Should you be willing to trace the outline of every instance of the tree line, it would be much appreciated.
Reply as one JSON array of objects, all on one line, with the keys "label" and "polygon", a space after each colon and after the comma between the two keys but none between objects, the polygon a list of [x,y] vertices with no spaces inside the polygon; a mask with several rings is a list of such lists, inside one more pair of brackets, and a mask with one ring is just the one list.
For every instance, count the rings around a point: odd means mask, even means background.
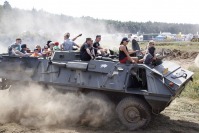
[{"label": "tree line", "polygon": [[[67,22],[73,21],[73,23],[75,23],[80,22],[86,24],[87,22],[97,24],[105,24],[105,27],[108,33],[118,33],[116,32],[123,33],[139,33],[143,34],[154,33],[166,32],[170,32],[174,34],[178,34],[180,32],[186,34],[190,33],[195,34],[199,31],[199,24],[193,24],[173,23],[154,22],[148,21],[150,22],[131,22],[133,21],[125,22],[117,21],[113,20],[95,19],[91,17],[85,17],[77,18],[60,14],[62,15],[57,15],[51,14],[41,10],[38,11],[34,9],[30,10],[32,11],[23,10],[12,8],[9,2],[5,1],[3,5],[0,5],[0,26],[1,24],[0,29],[1,31],[5,31],[5,25],[2,20],[2,19],[9,18],[4,16],[6,16],[13,17],[8,19],[10,20],[8,21],[16,21],[12,18],[21,18],[19,16],[27,13],[32,16],[35,17],[44,15],[46,19],[50,19],[48,20],[53,21],[58,18],[62,21]],[[35,28],[37,28],[36,25]]]}]

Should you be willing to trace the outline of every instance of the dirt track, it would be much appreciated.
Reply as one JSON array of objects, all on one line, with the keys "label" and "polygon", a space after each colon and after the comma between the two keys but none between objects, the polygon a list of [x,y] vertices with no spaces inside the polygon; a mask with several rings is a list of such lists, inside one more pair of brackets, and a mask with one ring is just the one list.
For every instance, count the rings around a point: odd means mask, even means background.
[{"label": "dirt track", "polygon": [[[159,115],[155,117],[153,121],[149,126],[147,129],[143,130],[133,131],[136,133],[154,132],[157,133],[167,132],[178,133],[184,132],[185,133],[195,133],[199,132],[199,101],[183,98],[177,98],[168,108]],[[15,123],[8,123],[0,126],[0,133],[48,133],[46,132],[55,133],[53,132],[60,133],[94,133],[92,132],[101,133],[129,133],[132,131],[128,131],[124,129],[125,128],[119,125],[121,124],[117,121],[115,121],[107,125],[99,128],[95,128],[77,125],[78,126],[68,127],[60,127],[40,128],[41,129],[36,128],[26,127],[19,125]]]}]

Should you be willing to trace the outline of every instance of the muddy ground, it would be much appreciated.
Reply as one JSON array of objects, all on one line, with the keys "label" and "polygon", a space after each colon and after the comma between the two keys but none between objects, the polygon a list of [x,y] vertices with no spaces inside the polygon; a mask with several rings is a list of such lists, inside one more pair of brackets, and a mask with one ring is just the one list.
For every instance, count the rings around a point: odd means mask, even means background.
[{"label": "muddy ground", "polygon": [[[0,133],[95,133],[93,132],[100,133],[133,133],[131,132],[140,133],[164,133],[162,132],[169,133],[198,133],[199,131],[199,100],[188,99],[188,98],[183,97],[179,97],[174,100],[171,105],[164,110],[160,115],[154,117],[153,121],[150,124],[146,129],[142,129],[135,131],[129,131],[125,129],[119,121],[119,120],[115,119],[103,126],[99,127],[94,127],[79,125],[78,124],[71,126],[66,125],[52,127],[43,127],[37,128],[33,126],[24,126],[17,123],[12,122],[8,123],[0,124]],[[173,61],[181,65],[182,67],[187,68],[192,65],[193,65],[194,61],[194,58],[190,59],[177,58],[179,59]],[[3,116],[0,116],[0,120],[1,118]]]}]

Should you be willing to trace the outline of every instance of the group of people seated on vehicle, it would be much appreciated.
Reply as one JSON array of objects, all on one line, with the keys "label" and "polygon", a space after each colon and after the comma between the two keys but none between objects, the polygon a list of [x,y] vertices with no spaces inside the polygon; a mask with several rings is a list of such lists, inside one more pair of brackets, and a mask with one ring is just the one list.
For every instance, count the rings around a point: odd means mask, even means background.
[{"label": "group of people seated on vehicle", "polygon": [[[95,43],[91,38],[86,38],[85,42],[81,47],[74,42],[78,37],[82,36],[82,34],[80,34],[71,40],[70,37],[70,33],[66,33],[65,35],[64,33],[64,41],[59,47],[59,42],[57,42],[47,41],[47,43],[42,49],[40,45],[36,45],[33,51],[32,51],[28,48],[27,44],[22,44],[21,46],[22,41],[21,38],[17,38],[15,43],[10,46],[9,45],[8,51],[9,55],[13,56],[28,57],[47,57],[52,56],[55,51],[70,51],[74,50],[74,46],[81,49],[80,50],[80,59],[83,61],[88,61],[92,59],[95,59],[96,56],[102,55],[106,56],[110,53],[108,49],[105,49],[100,46],[101,36],[102,35],[97,35],[95,39]],[[150,41],[146,48],[147,49],[143,51],[137,50],[128,50],[127,46],[129,42],[128,38],[124,37],[121,42],[119,48],[119,62],[122,63],[130,62],[135,63],[143,63],[148,64],[152,61],[156,59],[155,52],[154,41]],[[144,58],[140,59],[137,56],[133,57],[130,55],[136,55],[137,51],[144,55]]]},{"label": "group of people seated on vehicle", "polygon": [[[40,45],[36,45],[33,51],[32,51],[29,49],[27,44],[21,44],[22,40],[21,38],[17,38],[15,43],[10,46],[9,45],[8,52],[10,56],[13,56],[28,57],[35,57],[50,56],[50,55],[52,51],[51,52],[50,42],[46,44],[48,44],[47,46],[44,46],[43,50]],[[56,41],[54,44],[53,42],[53,45],[57,43]],[[49,44],[49,47],[48,46]]]},{"label": "group of people seated on vehicle", "polygon": [[[27,44],[20,44],[22,43],[22,39],[21,38],[17,38],[15,43],[10,46],[9,45],[8,51],[9,55],[13,56],[28,57],[48,57],[52,55],[56,51],[69,51],[76,50],[80,47],[80,51],[82,51],[85,45],[86,42],[87,44],[87,38],[86,41],[81,47],[74,42],[78,37],[82,36],[82,34],[80,34],[74,38],[72,39],[70,39],[70,33],[66,33],[65,35],[64,33],[64,40],[62,44],[60,45],[59,46],[59,42],[53,42],[49,40],[45,46],[42,49],[40,45],[36,45],[33,51],[30,51],[30,50]],[[93,48],[94,52],[92,56],[94,57],[98,55],[108,55],[107,51],[108,51],[107,49],[103,49],[100,45],[101,35],[97,35],[94,43],[93,45],[93,40],[91,47]],[[83,56],[82,59],[84,59],[88,60],[88,58],[86,54],[85,53],[79,56]],[[91,37],[90,39],[92,40]],[[88,41],[90,41],[89,39]],[[86,51],[88,52],[88,50]],[[79,52],[81,53],[83,52]],[[88,54],[90,53],[86,53]]]},{"label": "group of people seated on vehicle", "polygon": [[[144,51],[136,50],[128,50],[127,46],[129,42],[128,38],[124,37],[121,42],[120,44],[119,51],[119,59],[120,63],[124,63],[128,62],[135,63],[140,63],[149,64],[153,61],[156,60],[155,48],[155,44],[153,40],[149,41],[148,45],[147,45],[145,50]],[[136,54],[137,52],[141,53],[143,56],[142,60],[137,57],[132,57],[130,56],[131,54],[138,55]]]}]

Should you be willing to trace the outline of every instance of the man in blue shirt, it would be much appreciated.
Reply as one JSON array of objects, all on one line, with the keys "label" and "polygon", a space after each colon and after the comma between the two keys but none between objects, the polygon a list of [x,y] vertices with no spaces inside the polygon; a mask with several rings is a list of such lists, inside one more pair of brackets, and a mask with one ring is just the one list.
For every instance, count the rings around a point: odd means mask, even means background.
[{"label": "man in blue shirt", "polygon": [[79,45],[78,45],[74,42],[77,38],[81,36],[83,34],[81,34],[77,36],[71,40],[69,39],[70,35],[70,33],[66,33],[64,36],[64,41],[61,45],[61,50],[65,51],[69,51],[73,50],[73,46],[77,46],[79,49]]}]

